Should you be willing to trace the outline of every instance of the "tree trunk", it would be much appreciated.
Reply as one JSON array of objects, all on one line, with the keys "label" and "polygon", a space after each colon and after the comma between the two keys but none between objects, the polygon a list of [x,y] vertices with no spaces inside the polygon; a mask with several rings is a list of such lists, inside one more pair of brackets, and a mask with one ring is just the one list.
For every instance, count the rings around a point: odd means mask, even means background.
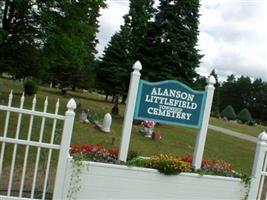
[{"label": "tree trunk", "polygon": [[66,95],[67,91],[66,88],[61,88],[61,91],[62,95]]},{"label": "tree trunk", "polygon": [[113,95],[112,98],[111,103],[114,103],[115,97],[117,95]]},{"label": "tree trunk", "polygon": [[127,95],[123,95],[122,98],[121,104],[125,104],[125,103],[127,99]]},{"label": "tree trunk", "polygon": [[106,92],[105,101],[106,103],[108,100],[108,98],[109,94],[107,93]]},{"label": "tree trunk", "polygon": [[75,91],[76,90],[76,86],[74,86],[76,85],[72,86],[71,91]]},{"label": "tree trunk", "polygon": [[11,24],[11,22],[14,16],[14,6],[11,4],[13,3],[8,0],[5,1],[4,9],[4,13],[2,21],[3,24],[2,25],[4,30],[8,32],[9,32]]}]

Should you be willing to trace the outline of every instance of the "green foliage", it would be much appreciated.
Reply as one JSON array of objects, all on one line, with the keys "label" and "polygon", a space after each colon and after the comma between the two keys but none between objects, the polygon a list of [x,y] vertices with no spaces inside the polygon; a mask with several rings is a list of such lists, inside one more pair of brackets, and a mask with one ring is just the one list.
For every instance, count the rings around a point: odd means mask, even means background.
[{"label": "green foliage", "polygon": [[109,95],[114,95],[119,94],[123,95],[127,94],[128,84],[129,79],[130,75],[130,64],[128,61],[129,54],[127,45],[128,35],[128,31],[124,27],[119,33],[115,33],[112,37],[110,42],[107,47],[104,51],[104,56],[97,70],[97,87],[102,90]]},{"label": "green foliage", "polygon": [[221,106],[220,104],[221,109],[227,106],[228,105],[233,105],[234,108],[238,111],[239,111],[245,107],[249,107],[249,104],[251,96],[251,81],[249,77],[247,77],[241,76],[240,78],[236,79],[234,75],[232,75],[228,77],[227,81],[222,84],[221,92],[220,92],[222,100],[220,102]]},{"label": "green foliage", "polygon": [[152,15],[154,11],[153,6],[154,0],[131,0],[129,13],[124,17],[124,25],[120,27],[120,31],[116,33],[112,36],[111,40],[108,45],[105,49],[103,58],[99,65],[97,72],[97,87],[102,90],[109,95],[115,95],[119,94],[127,97],[127,90],[128,90],[130,74],[132,70],[132,66],[136,60],[138,60],[143,56],[140,51],[140,49],[146,40],[146,36],[148,21],[153,15]]},{"label": "green foliage", "polygon": [[41,79],[45,82],[50,82],[59,83],[62,88],[67,87],[77,87],[84,88],[92,86],[92,82],[88,84],[88,79],[93,80],[94,78],[95,57],[97,40],[96,35],[99,26],[98,20],[100,8],[105,8],[105,0],[95,0],[71,1],[65,0],[61,1],[57,0],[45,1],[38,0],[34,1],[9,0],[0,2],[0,15],[3,26],[0,30],[0,71],[5,71],[17,78],[22,78],[30,76]]},{"label": "green foliage", "polygon": [[0,45],[1,45],[4,39],[5,34],[3,29],[1,27],[0,30]]},{"label": "green foliage", "polygon": [[245,109],[241,110],[237,116],[237,119],[241,121],[243,122],[241,123],[246,123],[251,122],[253,121],[252,117],[248,109],[247,108],[243,108]]},{"label": "green foliage", "polygon": [[40,40],[41,30],[38,26],[37,10],[32,8],[36,6],[36,2],[28,1],[15,0],[13,1],[4,1],[0,7],[0,12],[2,15],[2,29],[0,32],[0,40],[3,42],[0,42],[0,70],[7,72],[13,75],[17,78],[23,78],[27,76],[37,76],[41,74],[42,68],[40,68]]},{"label": "green foliage", "polygon": [[[72,89],[79,87],[83,88],[88,86],[86,83],[90,74],[93,70],[96,64],[95,62],[94,55],[96,52],[96,34],[99,26],[97,20],[100,8],[105,7],[104,0],[92,1],[88,0],[80,1],[68,1],[66,0],[56,4],[57,1],[51,1],[55,3],[49,4],[50,7],[43,6],[41,7],[43,18],[42,22],[44,27],[45,27],[46,41],[44,45],[44,51],[46,59],[46,65],[48,66],[47,77],[51,77],[49,81],[60,84],[62,88],[67,87],[72,87]],[[54,9],[50,9],[51,6]],[[59,12],[55,10],[61,10]]]},{"label": "green foliage", "polygon": [[80,191],[81,187],[81,180],[82,170],[84,166],[83,167],[83,162],[82,162],[84,159],[82,155],[83,154],[75,154],[74,156],[73,154],[72,166],[71,170],[72,169],[70,177],[70,182],[69,189],[67,195],[67,199],[74,200],[76,200],[75,194]]},{"label": "green foliage", "polygon": [[267,112],[267,107],[265,106],[267,99],[267,83],[260,79],[257,79],[252,82],[249,77],[240,76],[240,78],[236,78],[234,75],[230,75],[220,88],[220,108],[221,110],[228,105],[232,105],[239,113],[244,107],[248,109],[256,120],[263,121],[267,121],[267,117],[265,113]]},{"label": "green foliage", "polygon": [[196,47],[198,31],[198,19],[199,15],[198,11],[199,7],[199,0],[190,0],[172,1],[160,0],[160,4],[158,8],[158,12],[155,16],[155,22],[148,23],[147,39],[142,49],[143,56],[139,59],[144,67],[142,71],[142,75],[144,74],[145,79],[152,81],[171,79],[179,80],[188,84],[192,84],[197,75],[195,68],[199,65],[201,57],[202,57]]},{"label": "green foliage", "polygon": [[93,109],[89,110],[87,114],[88,114],[87,120],[88,119],[90,123],[95,124],[97,122],[99,122],[101,114],[100,116],[100,113],[95,110],[91,110]]},{"label": "green foliage", "polygon": [[127,160],[127,164],[126,162],[127,166],[131,166],[142,167],[146,167],[148,166],[149,158],[146,158],[139,156],[136,157],[128,161]]},{"label": "green foliage", "polygon": [[144,56],[140,51],[140,50],[143,46],[146,39],[149,22],[149,20],[153,17],[156,10],[153,7],[154,1],[156,0],[140,0],[138,1],[134,0],[130,0],[130,7],[129,12],[125,17],[124,15],[125,23],[124,27],[128,27],[130,39],[129,37],[129,55],[130,57],[128,58],[130,63],[134,63],[137,59],[138,60]]},{"label": "green foliage", "polygon": [[38,87],[36,83],[32,80],[30,79],[26,79],[23,84],[25,94],[28,95],[32,95],[36,94],[37,90],[38,92]]},{"label": "green foliage", "polygon": [[[128,88],[130,74],[132,70],[132,66],[136,60],[140,60],[143,66],[142,73],[143,79],[155,81],[170,79],[180,80],[184,82],[192,84],[197,75],[194,68],[198,67],[201,57],[196,47],[198,31],[198,15],[199,0],[168,1],[164,0],[160,1],[160,5],[157,11],[152,7],[154,0],[141,0],[137,1],[131,0],[129,13],[124,18],[124,24],[119,32],[114,35],[105,51],[97,73],[97,82],[99,85],[99,89],[104,90],[105,93],[111,95],[117,94],[126,95]],[[155,17],[154,21],[150,20]]]},{"label": "green foliage", "polygon": [[233,107],[230,105],[228,105],[221,113],[221,117],[225,117],[229,120],[236,120],[237,118],[236,114]]}]

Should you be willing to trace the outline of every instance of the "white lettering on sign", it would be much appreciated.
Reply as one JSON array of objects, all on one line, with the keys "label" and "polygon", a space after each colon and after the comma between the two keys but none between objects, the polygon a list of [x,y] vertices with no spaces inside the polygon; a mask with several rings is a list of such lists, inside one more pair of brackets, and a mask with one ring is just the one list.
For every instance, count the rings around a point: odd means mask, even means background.
[{"label": "white lettering on sign", "polygon": [[183,112],[184,109],[191,110],[195,110],[199,107],[198,106],[194,101],[194,99],[195,95],[173,89],[166,89],[158,88],[154,87],[151,92],[151,93],[146,95],[145,98],[145,102],[156,104],[159,104],[158,107],[149,107],[146,112],[150,115],[154,115],[166,117],[175,118],[185,120],[190,120],[192,115],[192,114],[187,112]]},{"label": "white lettering on sign", "polygon": [[178,112],[174,110],[168,110],[159,108],[149,107],[147,111],[148,113],[148,114],[160,116],[175,118],[179,119],[190,120],[190,117],[193,115],[190,113]]},{"label": "white lettering on sign", "polygon": [[182,108],[195,110],[198,106],[196,103],[192,102],[184,101],[176,99],[170,99],[166,97],[162,97],[156,96],[146,95],[145,101],[150,103],[154,103],[159,104],[171,106],[178,107]]},{"label": "white lettering on sign", "polygon": [[194,98],[195,95],[186,93],[187,92],[182,92],[178,90],[170,89],[164,89],[164,90],[160,88],[153,88],[151,94],[151,95],[156,96],[161,96],[172,97],[178,99],[187,100],[185,101],[190,101],[192,102]]}]

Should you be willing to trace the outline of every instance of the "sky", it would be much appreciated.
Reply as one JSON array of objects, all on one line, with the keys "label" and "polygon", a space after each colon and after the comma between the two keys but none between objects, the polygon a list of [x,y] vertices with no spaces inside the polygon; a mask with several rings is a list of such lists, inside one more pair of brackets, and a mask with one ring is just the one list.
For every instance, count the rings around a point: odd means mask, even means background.
[{"label": "sky", "polygon": [[[204,56],[201,61],[200,67],[196,69],[200,75],[207,76],[214,68],[218,75],[220,82],[226,80],[227,76],[233,74],[238,77],[242,75],[251,77],[253,79],[260,78],[267,81],[267,0],[200,0],[201,5],[200,10],[198,43],[197,47]],[[101,56],[105,47],[109,41],[112,34],[118,31],[123,22],[123,15],[127,14],[129,10],[129,4],[128,0],[107,0],[108,8],[101,10],[101,15],[99,19],[100,23],[100,31],[97,36],[99,41],[98,48],[98,56]]]}]

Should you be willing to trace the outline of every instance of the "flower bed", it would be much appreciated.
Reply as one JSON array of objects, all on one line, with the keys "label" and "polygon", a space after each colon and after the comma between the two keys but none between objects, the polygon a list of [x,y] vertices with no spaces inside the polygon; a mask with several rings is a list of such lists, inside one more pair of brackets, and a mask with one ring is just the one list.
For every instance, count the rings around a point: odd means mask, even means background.
[{"label": "flower bed", "polygon": [[[172,198],[179,199],[214,199],[218,198],[225,199],[242,199],[245,195],[246,191],[245,184],[240,180],[240,175],[233,171],[232,166],[223,161],[203,161],[203,166],[201,171],[193,171],[190,164],[191,156],[186,156],[181,159],[177,157],[169,155],[161,155],[148,158],[136,158],[129,162],[129,166],[96,162],[86,161],[75,163],[84,163],[76,167],[71,157],[68,163],[68,171],[64,185],[66,198],[75,198],[80,199],[84,198],[97,199],[121,199],[119,198],[160,199]],[[71,151],[78,160],[88,159],[97,161],[97,157],[102,162],[104,157],[111,157],[115,159],[117,155],[117,149],[106,149],[98,145],[97,147],[88,145],[80,148],[80,152],[75,146]],[[209,175],[201,175],[205,173],[210,174],[216,174],[230,176],[228,177]],[[163,175],[162,173],[169,174],[177,174],[172,176]],[[113,162],[113,159],[108,159],[108,162]]]}]

